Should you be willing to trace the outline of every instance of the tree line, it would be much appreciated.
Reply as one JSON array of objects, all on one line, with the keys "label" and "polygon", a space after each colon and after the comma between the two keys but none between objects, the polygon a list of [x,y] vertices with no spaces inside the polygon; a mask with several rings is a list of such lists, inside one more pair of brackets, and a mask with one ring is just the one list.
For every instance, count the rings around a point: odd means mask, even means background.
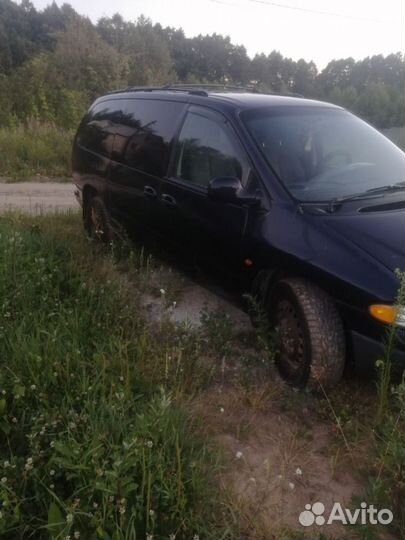
[{"label": "tree line", "polygon": [[0,125],[12,125],[34,118],[64,127],[74,127],[89,104],[95,97],[107,91],[128,86],[164,84],[168,82],[211,83],[253,86],[259,90],[280,93],[297,93],[307,97],[329,101],[346,107],[380,128],[405,125],[405,57],[400,53],[372,56],[356,62],[353,58],[333,60],[320,72],[312,61],[301,60],[295,61],[275,50],[269,54],[259,54],[250,59],[244,46],[233,44],[229,37],[216,34],[187,38],[182,29],[161,26],[142,16],[134,22],[124,20],[119,14],[101,18],[95,25],[86,17],[79,15],[68,3],[58,7],[55,2],[39,12],[29,0],[17,4],[9,0],[0,0]]}]

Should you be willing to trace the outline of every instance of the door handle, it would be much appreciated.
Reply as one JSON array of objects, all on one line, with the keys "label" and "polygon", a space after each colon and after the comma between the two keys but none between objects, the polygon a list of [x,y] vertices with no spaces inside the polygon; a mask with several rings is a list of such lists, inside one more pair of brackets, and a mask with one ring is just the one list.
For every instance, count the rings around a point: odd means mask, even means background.
[{"label": "door handle", "polygon": [[177,204],[175,198],[168,194],[162,194],[161,197],[162,202],[168,207],[174,208]]},{"label": "door handle", "polygon": [[154,199],[157,197],[157,193],[155,189],[153,187],[149,186],[145,186],[143,192],[145,197],[152,199]]}]

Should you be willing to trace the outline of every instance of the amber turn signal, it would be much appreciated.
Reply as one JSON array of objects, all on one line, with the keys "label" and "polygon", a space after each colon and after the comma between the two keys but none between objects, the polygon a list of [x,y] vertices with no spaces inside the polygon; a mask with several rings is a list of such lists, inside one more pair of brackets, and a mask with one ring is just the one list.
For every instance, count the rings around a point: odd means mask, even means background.
[{"label": "amber turn signal", "polygon": [[399,310],[397,306],[383,305],[378,304],[369,306],[369,313],[376,319],[382,322],[390,324],[394,324],[397,319]]}]

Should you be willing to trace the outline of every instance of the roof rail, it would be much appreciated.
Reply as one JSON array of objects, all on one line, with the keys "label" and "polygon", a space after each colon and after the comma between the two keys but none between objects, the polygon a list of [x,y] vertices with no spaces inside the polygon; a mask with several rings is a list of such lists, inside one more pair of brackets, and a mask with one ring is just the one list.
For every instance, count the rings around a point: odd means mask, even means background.
[{"label": "roof rail", "polygon": [[168,84],[163,87],[167,89],[180,90],[193,90],[197,89],[206,90],[226,90],[233,91],[237,90],[242,91],[246,91],[246,87],[235,85],[220,84],[202,83],[201,84],[197,83],[177,83],[173,84]]},{"label": "roof rail", "polygon": [[114,90],[107,93],[107,95],[120,93],[133,92],[144,92],[163,91],[186,92],[195,95],[208,96],[208,93],[197,85],[194,89],[187,86],[179,86],[165,85],[163,86],[149,86],[129,87],[122,89]]},{"label": "roof rail", "polygon": [[160,91],[181,92],[185,92],[192,95],[204,96],[207,97],[210,90],[216,92],[247,92],[270,95],[277,95],[303,98],[304,96],[300,94],[291,92],[283,92],[261,91],[255,85],[243,86],[220,84],[208,84],[210,83],[198,84],[177,83],[173,84],[168,84],[161,86],[134,86],[108,92],[107,95],[120,93],[133,92],[147,92]]}]

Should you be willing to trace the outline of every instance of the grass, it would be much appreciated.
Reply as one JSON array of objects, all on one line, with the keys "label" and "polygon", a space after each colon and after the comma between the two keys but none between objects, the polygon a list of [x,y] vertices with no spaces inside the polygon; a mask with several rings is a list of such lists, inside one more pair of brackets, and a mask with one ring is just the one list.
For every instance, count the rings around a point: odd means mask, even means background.
[{"label": "grass", "polygon": [[[395,511],[392,532],[402,537],[405,529],[403,506],[405,478],[405,386],[388,384],[389,363],[383,358],[378,386],[348,379],[325,397],[296,392],[277,381],[269,364],[274,353],[264,321],[258,324],[258,335],[235,333],[232,320],[224,312],[203,310],[200,329],[172,324],[166,316],[177,297],[177,285],[153,257],[133,246],[103,251],[83,236],[79,214],[31,217],[12,214],[0,218],[0,499],[0,536],[6,540],[83,538],[88,539],[165,539],[240,538],[239,530],[256,540],[310,538],[291,521],[282,529],[270,522],[262,508],[270,491],[289,479],[297,466],[303,467],[305,481],[312,442],[321,426],[330,430],[325,449],[334,476],[343,468],[349,475],[360,469],[366,491],[361,500]],[[254,468],[259,488],[251,495],[241,498],[231,491],[232,480],[242,479],[252,492],[250,466],[244,456],[256,457],[250,448],[252,441],[265,456],[280,452],[280,457],[269,461],[269,469]],[[159,296],[162,306],[158,322],[144,319],[141,294]],[[361,528],[355,538],[379,539],[379,527]],[[264,436],[272,441],[270,447],[257,442]],[[244,458],[234,457],[241,447]]]},{"label": "grass", "polygon": [[135,297],[128,301],[125,280],[111,280],[114,265],[107,256],[104,260],[79,231],[79,216],[24,218],[14,216],[0,218],[0,295],[1,301],[0,346],[0,495],[0,536],[6,540],[27,538],[48,539],[83,538],[87,539],[186,538],[224,538],[228,535],[222,507],[218,500],[215,479],[219,466],[217,454],[199,435],[198,426],[186,411],[187,396],[203,384],[197,369],[198,341],[181,333],[155,335],[143,321]]},{"label": "grass", "polygon": [[33,121],[25,125],[19,125],[14,127],[0,128],[0,176],[8,179],[8,181],[27,179],[37,176],[56,177],[64,178],[70,176],[70,161],[73,132],[48,124]]}]

